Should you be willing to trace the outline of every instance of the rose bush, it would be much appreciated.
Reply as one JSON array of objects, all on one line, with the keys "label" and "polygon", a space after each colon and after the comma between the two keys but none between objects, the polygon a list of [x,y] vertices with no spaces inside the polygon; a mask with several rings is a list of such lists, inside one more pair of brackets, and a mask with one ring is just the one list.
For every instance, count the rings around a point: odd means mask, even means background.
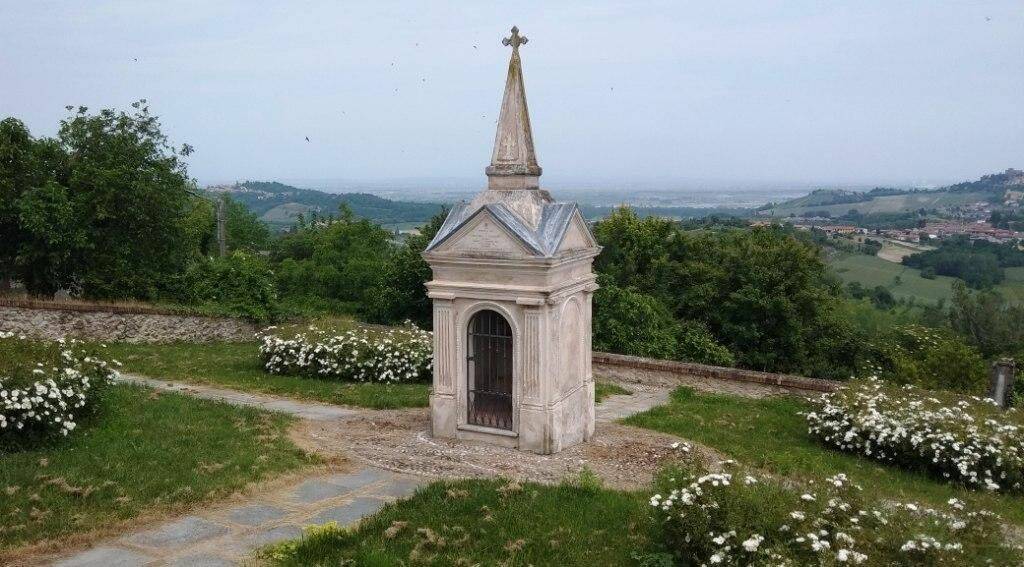
[{"label": "rose bush", "polygon": [[871,378],[854,382],[834,393],[823,395],[817,408],[806,415],[810,435],[831,446],[878,460],[930,471],[938,477],[970,486],[1005,492],[1024,492],[1024,418],[1018,410],[1001,411],[989,400],[941,392],[935,392],[908,385],[900,387]]},{"label": "rose bush", "polygon": [[658,482],[659,492],[649,499],[668,548],[683,564],[732,566],[761,565],[953,565],[1018,564],[1020,551],[1005,544],[998,516],[990,512],[968,510],[963,502],[952,499],[941,509],[910,503],[868,504],[860,498],[860,488],[841,474],[828,478],[826,482],[801,487],[729,468],[720,473],[705,473],[690,469],[668,470]]},{"label": "rose bush", "polygon": [[286,374],[367,382],[381,382],[394,383],[426,381],[430,379],[432,366],[432,334],[409,324],[404,328],[384,329],[358,328],[334,335],[311,326],[307,331],[288,337],[267,332],[261,336],[260,355],[266,371],[275,374]]},{"label": "rose bush", "polygon": [[89,354],[76,341],[41,342],[29,340],[11,333],[0,332],[0,447],[16,445],[34,436],[67,435],[77,427],[79,417],[89,410],[102,389],[118,374],[108,363]]}]

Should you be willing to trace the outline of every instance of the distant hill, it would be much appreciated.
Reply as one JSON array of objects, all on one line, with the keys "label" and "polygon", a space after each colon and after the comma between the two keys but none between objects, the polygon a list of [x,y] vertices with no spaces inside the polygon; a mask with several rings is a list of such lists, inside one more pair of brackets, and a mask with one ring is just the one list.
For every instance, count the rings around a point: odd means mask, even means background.
[{"label": "distant hill", "polygon": [[291,226],[300,214],[308,216],[313,212],[322,216],[337,214],[342,203],[347,204],[355,215],[383,225],[418,224],[426,221],[442,209],[442,204],[399,201],[395,201],[364,193],[333,194],[315,190],[298,188],[277,182],[257,181],[246,181],[237,184],[208,186],[205,190],[209,193],[227,193],[235,200],[244,204],[264,221],[278,227]]},{"label": "distant hill", "polygon": [[765,205],[758,210],[757,215],[778,217],[799,216],[825,211],[832,216],[842,216],[854,209],[863,214],[893,213],[967,206],[978,202],[991,203],[1003,203],[1007,198],[1007,194],[1024,188],[1024,171],[1009,169],[1002,173],[987,175],[975,181],[965,182],[937,189],[910,189],[878,188],[865,192],[819,189],[805,196],[780,203]]}]

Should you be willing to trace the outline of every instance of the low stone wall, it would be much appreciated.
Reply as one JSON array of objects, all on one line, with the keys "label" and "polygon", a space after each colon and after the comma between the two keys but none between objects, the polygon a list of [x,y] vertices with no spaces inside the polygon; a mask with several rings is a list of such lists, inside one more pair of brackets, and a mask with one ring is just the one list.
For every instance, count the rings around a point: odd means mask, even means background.
[{"label": "low stone wall", "polygon": [[103,308],[79,305],[35,304],[30,307],[6,304],[0,304],[0,330],[37,338],[56,339],[63,337],[72,337],[84,339],[133,342],[137,343],[181,341],[192,342],[251,340],[258,329],[255,325],[239,319],[138,311],[157,311],[134,308],[120,309],[115,307]]},{"label": "low stone wall", "polygon": [[779,374],[700,364],[647,358],[609,353],[593,352],[593,364],[599,368],[603,366],[619,369],[632,369],[655,372],[662,374],[701,378],[778,387],[789,390],[807,392],[831,392],[838,388],[839,383],[834,381],[810,378],[792,375]]}]

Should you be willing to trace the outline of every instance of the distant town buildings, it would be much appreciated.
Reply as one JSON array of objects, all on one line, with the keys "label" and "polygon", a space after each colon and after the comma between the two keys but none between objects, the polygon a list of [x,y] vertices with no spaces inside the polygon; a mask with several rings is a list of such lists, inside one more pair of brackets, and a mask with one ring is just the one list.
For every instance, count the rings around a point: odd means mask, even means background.
[{"label": "distant town buildings", "polygon": [[931,238],[941,238],[959,235],[965,235],[974,240],[986,240],[998,243],[1003,243],[1018,239],[1024,238],[1024,234],[1013,230],[996,228],[987,222],[960,223],[956,222],[945,222],[941,223],[930,223],[921,230]]}]

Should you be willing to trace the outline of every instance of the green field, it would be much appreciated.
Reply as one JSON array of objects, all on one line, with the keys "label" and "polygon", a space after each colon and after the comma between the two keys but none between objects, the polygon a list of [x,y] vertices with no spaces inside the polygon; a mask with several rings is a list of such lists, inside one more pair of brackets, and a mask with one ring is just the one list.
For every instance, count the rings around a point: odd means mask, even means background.
[{"label": "green field", "polygon": [[880,285],[886,288],[898,299],[914,299],[931,303],[944,299],[948,300],[952,295],[952,285],[954,278],[939,276],[932,280],[922,278],[918,269],[910,268],[873,256],[857,254],[837,258],[829,264],[844,283],[858,282],[869,289]]},{"label": "green field", "polygon": [[827,211],[833,216],[841,216],[854,209],[863,214],[903,212],[916,210],[960,206],[981,201],[987,201],[992,197],[990,192],[953,193],[949,192],[932,192],[930,193],[917,193],[876,197],[868,201],[830,205],[811,205],[803,206],[799,199],[759,213],[767,216],[784,217],[792,214],[803,215],[812,211]]},{"label": "green field", "polygon": [[[828,263],[844,283],[857,282],[870,289],[880,285],[886,288],[898,299],[913,299],[930,303],[934,303],[941,299],[949,300],[952,296],[952,284],[956,278],[939,276],[931,280],[922,278],[919,270],[911,268],[873,256],[857,254],[836,257]],[[1024,303],[1024,268],[1007,268],[1006,273],[1006,280],[994,289],[1014,303]]]}]

